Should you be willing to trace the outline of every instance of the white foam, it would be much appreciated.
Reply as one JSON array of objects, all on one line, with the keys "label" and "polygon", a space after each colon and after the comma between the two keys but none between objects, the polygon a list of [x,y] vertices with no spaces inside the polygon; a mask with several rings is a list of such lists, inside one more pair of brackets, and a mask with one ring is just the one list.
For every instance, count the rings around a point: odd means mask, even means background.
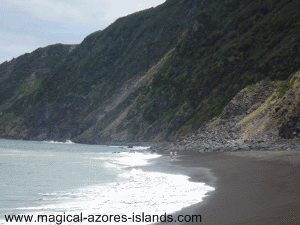
[{"label": "white foam", "polygon": [[93,157],[88,158],[90,159],[108,162],[111,164],[113,164],[118,167],[124,167],[141,166],[149,164],[148,160],[157,158],[161,157],[161,155],[148,153],[141,153],[137,152],[133,153],[125,152],[121,152],[117,153],[108,153],[110,154],[104,153],[97,154],[97,157],[94,153]]},{"label": "white foam", "polygon": [[109,146],[107,147],[116,148],[127,148],[127,146]]},{"label": "white foam", "polygon": [[108,146],[112,148],[117,148],[129,150],[146,150],[150,148],[152,146],[131,146],[133,147],[125,146]]},{"label": "white foam", "polygon": [[117,165],[113,164],[114,163],[104,162],[104,166],[107,168],[117,168]]},{"label": "white foam", "polygon": [[65,144],[76,144],[70,140],[66,140]]},{"label": "white foam", "polygon": [[196,203],[200,202],[205,196],[207,192],[215,190],[203,183],[190,182],[188,176],[169,174],[157,172],[145,172],[139,169],[133,169],[119,175],[118,181],[110,183],[101,184],[79,189],[73,192],[61,193],[48,193],[43,195],[54,197],[60,203],[48,204],[36,207],[18,208],[27,211],[33,211],[36,215],[45,213],[47,215],[47,211],[54,212],[59,215],[62,212],[73,215],[83,212],[85,216],[93,214],[112,215],[128,215],[145,213],[151,215],[162,215],[165,213],[169,214]]},{"label": "white foam", "polygon": [[60,215],[63,213],[74,215],[82,212],[86,216],[93,214],[121,215],[124,214],[130,216],[134,213],[137,215],[143,212],[150,215],[163,215],[165,212],[169,214],[196,203],[201,202],[206,193],[215,189],[208,186],[203,183],[191,182],[188,176],[163,173],[159,172],[146,172],[140,169],[133,169],[130,167],[143,166],[149,164],[149,160],[162,156],[155,154],[150,154],[122,152],[118,154],[96,153],[89,154],[85,153],[83,158],[86,157],[94,161],[88,161],[104,167],[105,171],[109,170],[118,171],[118,175],[114,180],[109,183],[105,182],[95,185],[71,190],[40,193],[38,197],[38,205],[31,204],[30,207],[22,207],[16,208],[21,214],[32,215],[38,215],[42,214],[47,215]]},{"label": "white foam", "polygon": [[120,157],[116,157],[114,161],[115,164],[117,164],[125,166],[143,166],[149,164],[148,160],[160,157],[162,156],[157,154],[134,153],[122,152],[124,153],[119,153]]},{"label": "white foam", "polygon": [[43,142],[45,143],[54,144],[76,144],[70,140],[67,140],[64,142],[52,141],[54,140],[48,141],[44,140]]},{"label": "white foam", "polygon": [[150,148],[152,146],[133,146],[132,148],[128,148],[128,149],[137,150],[146,150]]}]

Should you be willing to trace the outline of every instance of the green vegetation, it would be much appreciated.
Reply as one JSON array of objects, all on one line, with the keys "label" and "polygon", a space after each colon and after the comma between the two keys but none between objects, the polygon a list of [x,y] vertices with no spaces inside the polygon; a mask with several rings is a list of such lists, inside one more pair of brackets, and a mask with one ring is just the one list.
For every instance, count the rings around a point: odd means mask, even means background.
[{"label": "green vegetation", "polygon": [[[35,100],[33,98],[39,90],[42,82],[50,71],[69,54],[70,46],[66,45],[56,44],[58,45],[52,45],[45,48],[40,48],[29,54],[28,53],[17,58],[14,63],[8,64],[10,63],[4,63],[0,65],[0,69],[4,74],[6,71],[10,71],[10,75],[0,83],[0,105],[10,103],[14,103],[11,108],[6,110],[6,112],[13,112],[17,114],[21,114],[21,110],[23,113]],[[21,106],[24,109],[20,109]]]},{"label": "green vegetation", "polygon": [[[127,130],[136,136],[142,128],[146,138],[155,138],[155,131],[168,138],[187,127],[193,127],[189,131],[197,129],[201,123],[219,115],[224,107],[237,93],[245,88],[255,88],[260,80],[280,81],[279,99],[289,90],[288,77],[300,69],[300,35],[299,31],[300,17],[300,2],[296,0],[227,0],[205,1],[187,0],[168,0],[162,5],[121,18],[104,30],[89,35],[71,53],[69,45],[55,45],[39,49],[30,54],[26,54],[11,62],[0,64],[0,78],[10,71],[10,75],[0,82],[0,107],[6,115],[6,119],[11,120],[18,116],[25,116],[28,111],[38,111],[43,104],[55,104],[59,98],[72,95],[83,97],[91,102],[88,107],[78,113],[78,121],[84,121],[87,117],[91,121],[98,121],[96,125],[90,122],[90,126],[95,125],[97,134],[109,127],[113,127],[117,133]],[[154,67],[172,49],[174,49],[161,68],[157,69],[151,80],[100,121],[92,117],[92,113],[125,84],[130,82],[133,78],[144,76],[150,68]],[[120,117],[116,126],[111,125],[130,104],[134,104],[123,117]],[[88,129],[87,125],[82,126]]]},{"label": "green vegetation", "polygon": [[[136,75],[141,75],[163,56],[165,52],[168,52],[177,40],[177,36],[183,31],[185,25],[173,21],[174,16],[178,16],[179,19],[185,16],[181,13],[182,7],[180,1],[167,1],[164,5],[154,8],[119,19],[103,31],[94,33],[85,38],[85,39],[64,62],[58,65],[55,70],[42,84],[42,88],[38,94],[39,98],[44,98],[51,103],[61,96],[73,93],[78,95],[89,96],[93,99],[92,107],[86,112],[88,113],[97,108],[102,102],[113,94],[126,81]],[[93,89],[92,86],[97,86],[97,89]]]},{"label": "green vegetation", "polygon": [[[300,37],[296,23],[299,23],[300,17],[298,11],[300,7],[299,1],[259,1],[255,2],[246,0],[242,1],[204,1],[202,7],[198,7],[191,21],[187,36],[177,47],[171,61],[154,77],[151,90],[148,94],[152,100],[151,104],[168,112],[172,107],[181,105],[188,101],[192,112],[188,118],[187,125],[198,123],[211,118],[220,114],[224,106],[241,90],[247,86],[254,88],[257,82],[263,79],[278,80],[284,80],[300,68],[298,61],[300,56],[297,41]],[[169,100],[167,104],[161,101],[163,97]],[[282,87],[282,95],[288,87]],[[149,118],[147,113],[145,118]],[[154,117],[151,122],[155,121]]]},{"label": "green vegetation", "polygon": [[290,87],[290,85],[288,81],[282,81],[281,83],[280,81],[280,85],[279,83],[280,87],[278,97],[281,98],[282,98],[289,89]]},{"label": "green vegetation", "polygon": [[140,127],[137,123],[131,130],[131,131],[133,134],[137,134],[139,130]]},{"label": "green vegetation", "polygon": [[4,118],[8,120],[13,121],[17,120],[19,117],[20,119],[20,117],[11,113],[8,113],[4,115]]}]

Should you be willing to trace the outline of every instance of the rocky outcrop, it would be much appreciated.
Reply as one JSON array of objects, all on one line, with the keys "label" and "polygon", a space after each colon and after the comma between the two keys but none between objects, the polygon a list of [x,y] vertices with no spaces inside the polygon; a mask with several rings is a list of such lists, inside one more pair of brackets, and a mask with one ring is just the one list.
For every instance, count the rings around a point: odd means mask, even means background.
[{"label": "rocky outcrop", "polygon": [[[298,138],[300,130],[300,116],[287,116],[290,115],[298,115],[300,108],[299,99],[300,95],[298,86],[300,73],[296,73],[290,82],[290,88],[282,98],[279,94],[282,89],[279,83],[272,83],[266,80],[262,81],[258,85],[253,85],[241,91],[238,95],[234,97],[224,109],[219,117],[212,120],[205,124],[192,135],[186,136],[173,143],[166,143],[152,147],[152,151],[163,152],[175,151],[184,152],[202,152],[252,150],[300,150],[300,142]],[[286,139],[293,139],[292,141]]]},{"label": "rocky outcrop", "polygon": [[11,61],[3,63],[0,68],[0,82],[10,75],[15,67],[16,63],[17,63],[17,59],[13,58],[15,59],[12,59]]},{"label": "rocky outcrop", "polygon": [[25,135],[23,133],[23,139],[38,140],[67,140],[77,136],[83,131],[80,128],[80,124],[78,120],[80,113],[87,109],[90,105],[90,99],[76,96],[75,95],[71,95],[60,98],[54,103],[43,103],[37,111],[30,111],[25,115],[26,121],[25,125],[30,128]]},{"label": "rocky outcrop", "polygon": [[221,116],[222,119],[228,119],[233,118],[239,116],[244,116],[251,113],[257,109],[265,102],[267,97],[271,95],[274,91],[275,87],[272,83],[267,80],[262,80],[259,84],[250,86],[251,87],[246,88],[236,95],[223,110]]},{"label": "rocky outcrop", "polygon": [[279,128],[279,135],[284,138],[288,139],[292,139],[296,137],[298,137],[299,139],[300,133],[300,116],[296,116],[298,117],[292,117],[288,118],[286,122]]}]

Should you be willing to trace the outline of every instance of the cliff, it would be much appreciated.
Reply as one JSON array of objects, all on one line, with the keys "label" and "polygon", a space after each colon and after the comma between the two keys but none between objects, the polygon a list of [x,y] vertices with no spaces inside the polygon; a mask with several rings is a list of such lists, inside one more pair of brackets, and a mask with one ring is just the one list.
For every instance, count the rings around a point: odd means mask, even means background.
[{"label": "cliff", "polygon": [[202,125],[197,131],[190,135],[182,137],[174,143],[169,143],[159,146],[153,147],[152,150],[160,152],[179,151],[203,152],[249,150],[299,150],[300,146],[299,138],[300,136],[300,102],[299,98],[300,72],[297,72],[287,81],[272,82],[268,80],[264,80],[254,85],[248,86],[237,94],[228,104],[223,110],[220,116],[216,117]]},{"label": "cliff", "polygon": [[[293,113],[290,112],[289,102],[281,98],[284,92],[291,89],[295,82],[290,79],[300,68],[299,36],[300,22],[300,4],[297,0],[241,1],[168,0],[162,5],[121,18],[102,31],[95,32],[86,37],[82,43],[76,46],[60,45],[49,46],[0,65],[0,136],[8,138],[18,138],[34,140],[71,140],[83,143],[97,143],[139,141],[173,141],[181,137],[197,133],[203,133],[206,126],[213,127],[221,123],[225,130],[239,129],[238,135],[233,137],[242,142],[259,132],[271,132],[281,138],[297,138],[298,126],[297,115],[298,105],[293,105]],[[274,100],[278,101],[277,112],[267,117],[256,110],[262,110],[261,105],[271,104]],[[249,114],[262,117],[257,124],[245,116]],[[279,93],[272,101],[268,100],[275,90]],[[298,98],[299,92],[293,91],[294,99]],[[269,123],[261,122],[273,118],[275,122]],[[214,123],[210,126],[212,118]]]}]

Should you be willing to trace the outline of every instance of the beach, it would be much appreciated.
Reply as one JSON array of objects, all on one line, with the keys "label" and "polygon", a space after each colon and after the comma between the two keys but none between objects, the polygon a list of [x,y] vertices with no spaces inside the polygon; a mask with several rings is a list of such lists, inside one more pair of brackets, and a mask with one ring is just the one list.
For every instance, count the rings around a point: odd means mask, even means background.
[{"label": "beach", "polygon": [[[75,218],[80,214],[80,218],[91,218],[81,224],[88,224],[94,221],[92,215],[104,215],[104,222],[108,222],[106,215],[125,216],[125,222],[129,224],[138,223],[138,218],[143,212],[149,215],[162,215],[166,213],[170,214],[200,202],[207,193],[215,189],[205,184],[206,180],[210,181],[212,176],[208,169],[200,167],[189,168],[173,164],[177,159],[172,160],[159,154],[152,154],[147,151],[148,147],[134,146],[128,148],[124,146],[105,146],[76,144],[70,141],[63,142],[51,141],[36,142],[32,141],[0,140],[0,224],[16,223],[22,221],[12,217],[13,215],[28,216],[29,225],[33,221],[39,221],[44,224],[60,223],[63,216]],[[190,177],[196,177],[201,174],[201,182],[190,182]],[[64,220],[63,224],[78,224],[78,221],[72,220]],[[45,216],[45,219],[39,220],[39,215]],[[120,223],[116,220],[111,220],[112,224]],[[139,224],[151,224],[154,220]]]},{"label": "beach", "polygon": [[[142,213],[153,215],[173,214],[173,219],[180,215],[201,215],[202,222],[190,222],[184,224],[253,224],[299,224],[300,218],[300,153],[296,151],[247,151],[200,153],[188,151],[178,151],[178,157],[170,157],[168,151],[161,154],[150,154],[146,147],[123,148],[124,152],[115,153],[121,149],[117,146],[80,145],[68,142],[64,143],[56,142],[41,142],[1,140],[0,162],[1,174],[0,224],[5,224],[3,215],[20,214],[32,215],[75,214],[82,213],[86,215],[97,214],[118,215],[125,214],[129,216]],[[183,224],[185,223],[173,222],[169,224]]]},{"label": "beach", "polygon": [[176,213],[176,215],[201,215],[202,221],[197,223],[190,222],[186,223],[190,225],[195,224],[220,224],[224,225],[241,224],[300,224],[300,153],[296,151],[243,151],[239,152],[207,153],[199,153],[180,155],[171,163],[175,166],[186,167],[201,167],[208,168],[215,177],[215,179],[195,175],[191,176],[191,180],[203,182],[203,178],[206,183],[216,188],[215,191],[208,193],[203,202],[188,207]]}]

